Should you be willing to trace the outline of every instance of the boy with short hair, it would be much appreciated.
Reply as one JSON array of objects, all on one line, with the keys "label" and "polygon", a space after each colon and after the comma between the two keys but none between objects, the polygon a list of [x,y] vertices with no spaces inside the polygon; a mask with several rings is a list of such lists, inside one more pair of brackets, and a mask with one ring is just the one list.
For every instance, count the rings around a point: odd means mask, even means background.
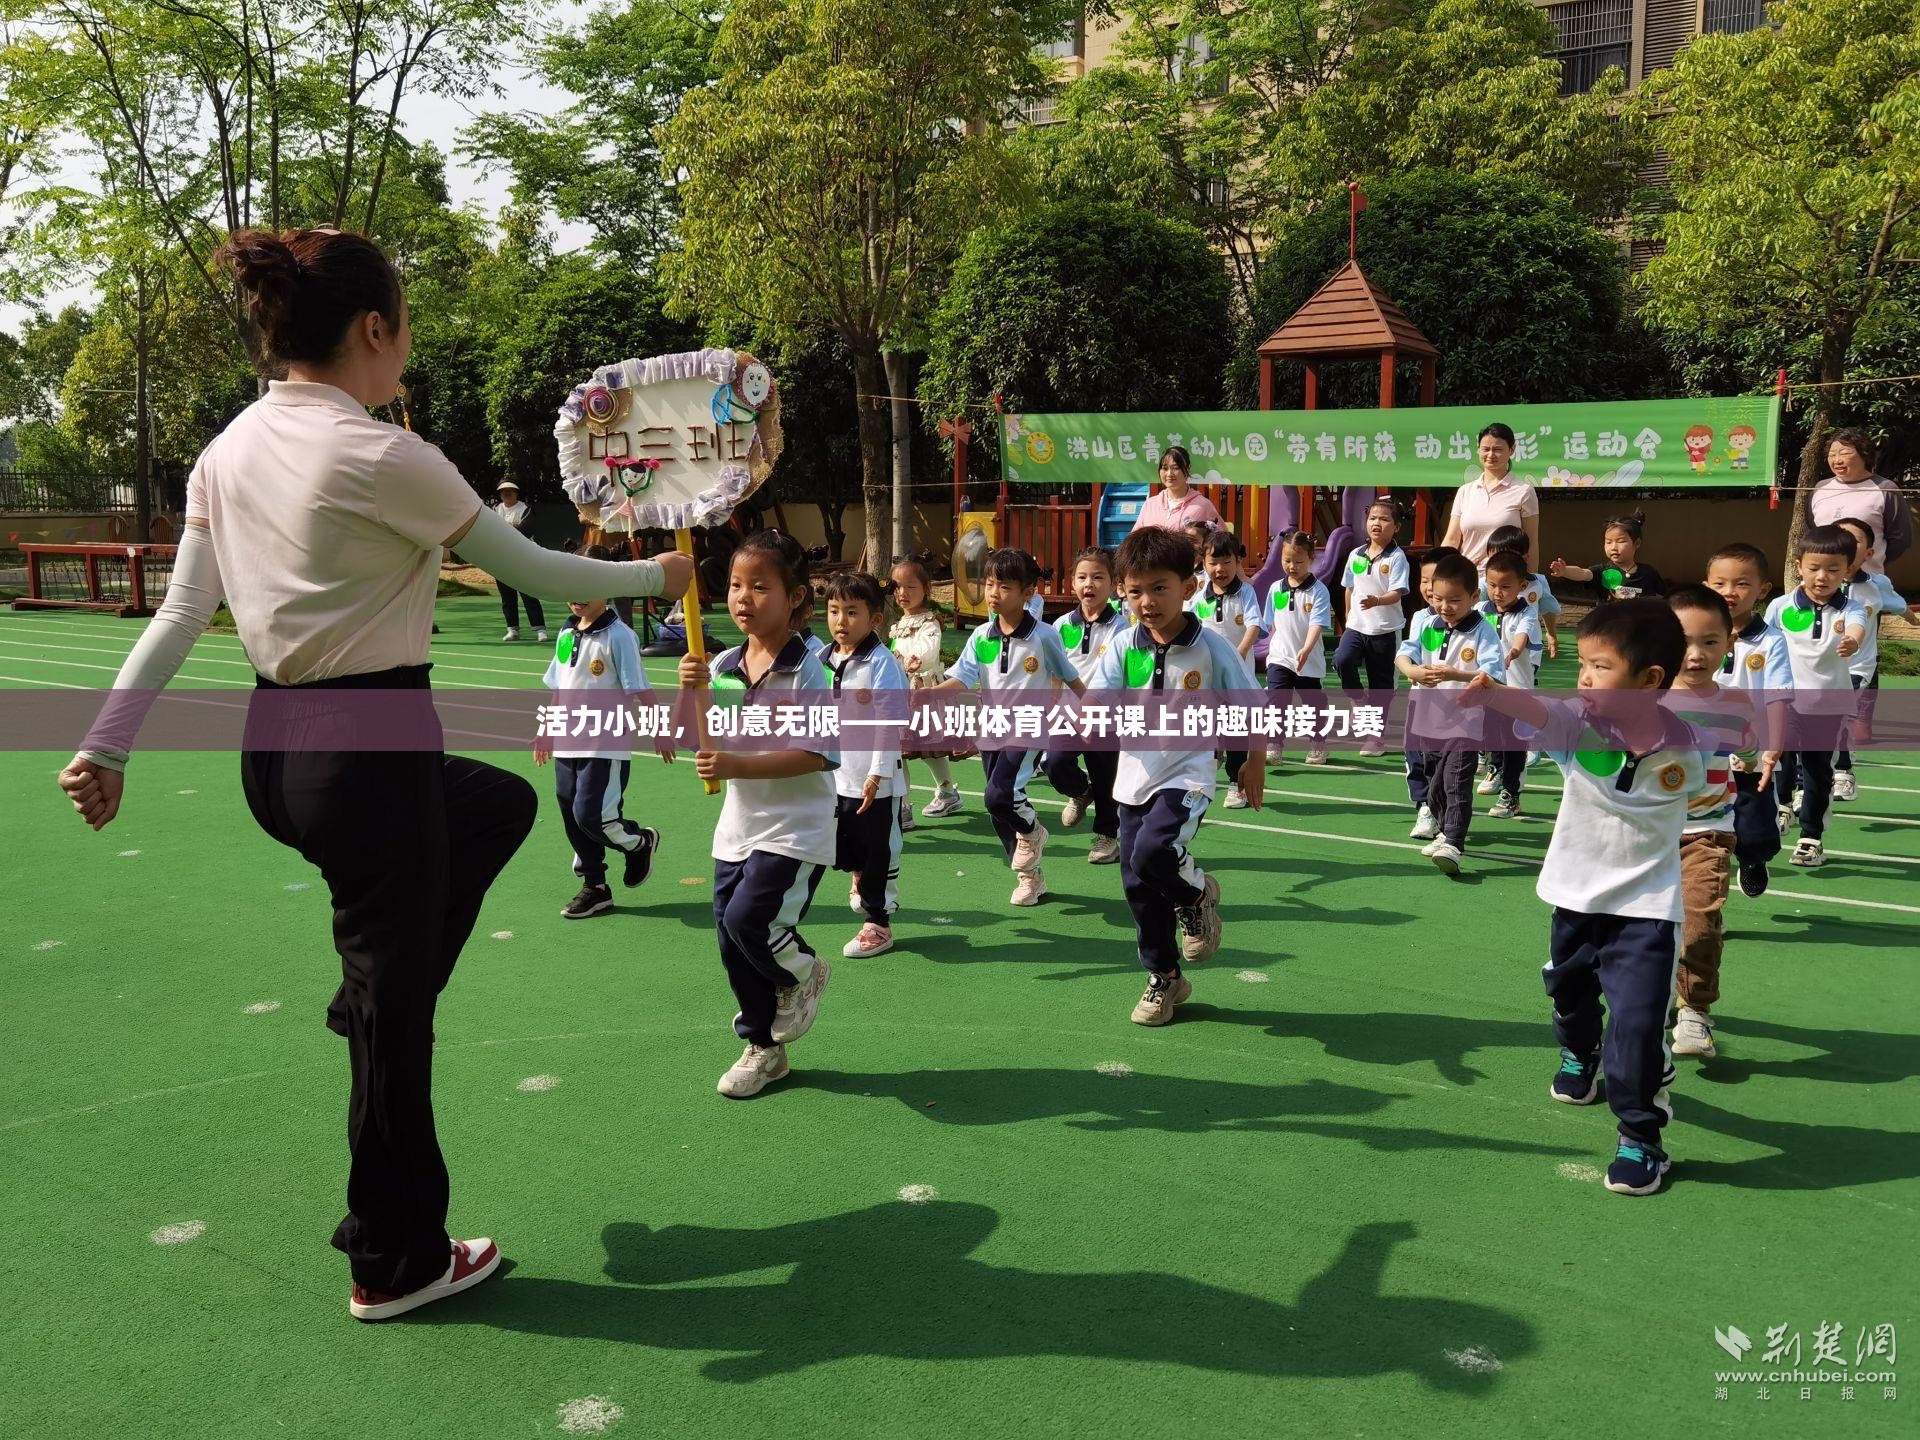
[{"label": "boy with short hair", "polygon": [[[1164,1026],[1193,991],[1182,964],[1198,964],[1217,951],[1221,940],[1219,881],[1199,868],[1188,848],[1212,797],[1215,762],[1211,749],[1177,750],[1126,749],[1120,752],[1114,794],[1119,806],[1122,884],[1135,921],[1140,961],[1149,974],[1148,986],[1130,1018],[1143,1026]],[[1183,609],[1194,588],[1190,547],[1183,536],[1159,528],[1132,531],[1116,552],[1115,569],[1137,624],[1102,656],[1087,688],[1105,691],[1131,690],[1193,695],[1213,691],[1256,691],[1252,671],[1233,645]],[[1253,738],[1237,781],[1252,808],[1259,809],[1263,796],[1265,756],[1261,740]]]},{"label": "boy with short hair", "polygon": [[[1101,547],[1087,547],[1074,556],[1073,583],[1077,606],[1059,617],[1053,626],[1082,685],[1091,684],[1101,659],[1111,646],[1123,644],[1128,624],[1114,595],[1113,557]],[[1067,799],[1062,812],[1062,827],[1074,828],[1091,808],[1094,837],[1087,857],[1090,864],[1103,865],[1119,863],[1119,818],[1113,791],[1119,756],[1116,750],[1096,749],[1083,752],[1049,749],[1042,763],[1050,784]]]},{"label": "boy with short hair", "polygon": [[1548,963],[1542,970],[1562,1059],[1548,1091],[1554,1101],[1583,1107],[1597,1100],[1602,1076],[1620,1134],[1605,1180],[1607,1190],[1636,1196],[1654,1193],[1671,1166],[1660,1140],[1672,1115],[1665,1021],[1675,984],[1678,928],[1685,916],[1679,843],[1691,798],[1707,786],[1700,736],[1658,702],[1686,660],[1686,631],[1663,599],[1633,598],[1594,608],[1579,626],[1580,698],[1551,705],[1526,692],[1479,681],[1469,697],[1542,732],[1543,748],[1564,775],[1565,789],[1535,891],[1553,908]]},{"label": "boy with short hair", "polygon": [[[844,749],[834,775],[836,794],[836,868],[851,872],[850,907],[865,917],[860,932],[842,948],[845,958],[870,958],[893,949],[890,915],[897,910],[902,836],[900,799],[907,793],[898,732],[875,726],[850,735],[853,744],[870,743],[872,750]],[[877,630],[886,605],[878,580],[862,571],[844,571],[831,576],[826,589],[827,626],[835,642],[821,657],[837,702],[872,705],[891,693],[909,690],[906,673]]]},{"label": "boy with short hair", "polygon": [[[1789,732],[1802,736],[1853,712],[1851,658],[1860,648],[1866,633],[1865,609],[1843,593],[1843,582],[1855,570],[1856,542],[1851,533],[1837,526],[1816,526],[1802,532],[1797,559],[1800,583],[1793,591],[1770,602],[1765,619],[1783,631],[1795,691]],[[1833,791],[1833,742],[1823,734],[1817,749],[1788,749],[1774,775],[1783,831],[1791,821],[1796,779],[1805,775],[1800,810],[1801,837],[1788,863],[1809,869],[1824,865],[1823,838]]]},{"label": "boy with short hair", "polygon": [[[634,889],[647,880],[661,839],[657,830],[626,820],[621,809],[630,778],[631,758],[615,758],[613,744],[555,750],[547,738],[535,740],[534,759],[538,767],[554,761],[556,794],[573,854],[573,869],[583,886],[561,912],[568,919],[590,918],[613,910],[613,896],[607,882],[607,852],[611,847],[624,855],[623,885]],[[564,705],[566,695],[585,692],[629,696],[651,692],[636,637],[605,599],[569,602],[570,622],[562,629],[543,678],[555,705]],[[658,741],[656,748],[667,764],[675,759],[671,738]],[[611,551],[596,545],[586,551],[587,558],[612,559]]]},{"label": "boy with short hair", "polygon": [[1726,602],[1731,616],[1731,644],[1716,679],[1723,689],[1768,693],[1759,769],[1734,769],[1734,854],[1741,892],[1751,899],[1765,894],[1770,881],[1768,863],[1779,854],[1782,826],[1771,797],[1770,783],[1786,734],[1793,677],[1782,632],[1756,611],[1772,592],[1771,569],[1766,553],[1748,543],[1724,545],[1709,560],[1705,584]]},{"label": "boy with short hair", "polygon": [[[1516,552],[1500,550],[1489,555],[1482,582],[1491,608],[1490,618],[1498,631],[1506,684],[1521,689],[1533,689],[1535,672],[1544,645],[1539,614],[1524,597],[1529,575],[1525,562]],[[1495,752],[1489,755],[1499,779],[1499,797],[1488,818],[1512,819],[1520,816],[1520,797],[1527,756],[1525,749]]]},{"label": "boy with short hair", "polygon": [[[1473,604],[1478,578],[1474,565],[1460,554],[1443,556],[1433,563],[1428,589],[1432,605],[1432,620],[1408,636],[1396,655],[1396,667],[1416,686],[1431,690],[1460,691],[1481,677],[1496,684],[1506,677],[1499,632]],[[1472,815],[1473,790],[1481,717],[1435,704],[1421,705],[1416,696],[1410,716],[1409,729],[1420,719],[1422,734],[1449,742],[1446,747],[1428,755],[1428,804],[1440,832],[1421,852],[1449,877],[1458,874]]]},{"label": "boy with short hair", "polygon": [[[1246,549],[1230,531],[1218,530],[1209,536],[1201,555],[1204,581],[1186,605],[1205,625],[1226,639],[1249,664],[1258,641],[1267,631],[1266,610],[1253,586],[1244,579],[1241,564]],[[1235,778],[1245,762],[1245,751],[1226,750],[1224,757],[1228,783],[1223,809],[1247,809],[1247,801]]]},{"label": "boy with short hair", "polygon": [[[1418,747],[1412,726],[1413,714],[1410,706],[1404,749],[1404,757],[1409,799],[1416,809],[1415,821],[1408,838],[1432,842],[1439,834],[1438,822],[1429,804],[1430,764],[1436,757]],[[1455,547],[1435,546],[1425,551],[1414,569],[1416,587],[1424,606],[1413,614],[1408,624],[1406,635],[1417,636],[1435,625],[1431,594],[1431,580],[1434,566],[1444,557],[1461,554]]]},{"label": "boy with short hair", "polygon": [[1868,734],[1879,685],[1878,662],[1880,618],[1887,613],[1900,614],[1911,611],[1908,601],[1895,590],[1887,574],[1868,570],[1864,560],[1877,548],[1878,538],[1872,525],[1866,520],[1848,517],[1835,523],[1856,536],[1856,568],[1844,589],[1849,598],[1861,605],[1867,621],[1862,644],[1850,662],[1850,680],[1860,695],[1859,706],[1835,756],[1834,800],[1847,803],[1857,799],[1858,787],[1852,768],[1852,746]]},{"label": "boy with short hair", "polygon": [[[1509,525],[1496,528],[1489,537],[1489,555],[1505,550],[1515,553],[1526,563],[1527,575],[1522,596],[1540,617],[1546,658],[1557,659],[1557,624],[1564,609],[1553,593],[1549,577],[1542,572],[1532,570],[1531,541],[1524,528]],[[1483,571],[1482,600],[1487,600]]]}]

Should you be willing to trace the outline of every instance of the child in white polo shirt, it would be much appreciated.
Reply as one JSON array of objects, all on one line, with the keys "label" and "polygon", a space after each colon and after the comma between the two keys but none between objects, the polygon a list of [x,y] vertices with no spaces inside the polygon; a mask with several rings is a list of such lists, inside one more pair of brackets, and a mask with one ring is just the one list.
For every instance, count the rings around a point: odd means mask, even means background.
[{"label": "child in white polo shirt", "polygon": [[[1249,665],[1259,639],[1267,631],[1266,611],[1252,585],[1245,580],[1242,567],[1246,547],[1228,530],[1215,530],[1208,538],[1201,555],[1204,580],[1186,607],[1201,619],[1203,625],[1222,636]],[[1227,778],[1226,809],[1245,809],[1248,804],[1236,778],[1244,764],[1247,752],[1228,750],[1224,756]]]},{"label": "child in white polo shirt", "polygon": [[1700,736],[1658,701],[1685,661],[1687,642],[1680,620],[1662,599],[1632,598],[1594,608],[1578,630],[1580,698],[1551,705],[1509,686],[1474,689],[1470,697],[1542,732],[1543,749],[1563,772],[1565,786],[1536,893],[1554,909],[1544,979],[1561,1058],[1548,1092],[1559,1103],[1584,1106],[1597,1100],[1602,1076],[1620,1136],[1604,1184],[1615,1193],[1642,1195],[1656,1192],[1671,1163],[1660,1143],[1672,1113],[1668,1089],[1672,1078],[1665,1024],[1675,983],[1678,928],[1684,917],[1680,842],[1691,799],[1708,786]]},{"label": "child in white polo shirt", "polygon": [[[901,801],[907,790],[898,729],[843,725],[843,734],[867,748],[844,748],[840,765],[835,769],[837,842],[836,868],[851,872],[850,906],[866,918],[860,932],[842,948],[845,958],[868,958],[892,949],[891,916],[898,908],[898,883],[902,845]],[[827,626],[836,643],[822,658],[844,716],[855,719],[895,719],[886,706],[902,703],[909,688],[907,676],[896,656],[882,642],[876,628],[884,613],[885,600],[878,581],[861,571],[845,571],[832,576],[826,588]]]},{"label": "child in white polo shirt", "polygon": [[[1215,763],[1211,749],[1159,750],[1129,748],[1120,753],[1114,794],[1119,805],[1122,884],[1136,927],[1139,958],[1150,980],[1131,1017],[1135,1024],[1160,1027],[1173,1019],[1175,1007],[1193,993],[1181,965],[1202,962],[1220,947],[1219,881],[1200,870],[1188,849],[1213,794]],[[1175,532],[1149,527],[1132,531],[1116,553],[1115,566],[1136,623],[1122,643],[1109,645],[1088,688],[1099,692],[1142,691],[1194,695],[1212,691],[1254,691],[1257,685],[1241,652],[1183,608],[1193,590],[1191,546]],[[1255,738],[1237,779],[1252,808],[1258,809],[1263,797],[1265,756]]]},{"label": "child in white polo shirt", "polygon": [[[1028,607],[1042,580],[1036,560],[1027,553],[1009,548],[990,552],[983,567],[984,589],[991,616],[973,631],[954,666],[936,690],[980,688],[988,694],[1054,691],[1063,684],[1077,692],[1084,689],[1068,658],[1057,630],[1038,621]],[[1010,748],[982,749],[985,778],[985,805],[1018,879],[1010,902],[1017,906],[1036,906],[1047,892],[1042,864],[1049,833],[1038,820],[1025,790],[1040,761],[1039,752]]]},{"label": "child in white polo shirt", "polygon": [[[1079,681],[1089,684],[1108,646],[1119,643],[1128,625],[1114,596],[1113,558],[1104,548],[1089,547],[1076,554],[1072,576],[1077,605],[1053,624]],[[1119,862],[1118,815],[1113,789],[1119,752],[1101,748],[1084,752],[1049,749],[1042,763],[1050,784],[1067,799],[1061,816],[1063,827],[1074,828],[1091,809],[1094,835],[1087,863],[1101,865]]]},{"label": "child in white polo shirt", "polygon": [[[1325,584],[1311,573],[1317,547],[1311,533],[1296,529],[1280,537],[1283,576],[1270,588],[1266,688],[1289,703],[1299,699],[1319,709],[1327,665],[1323,640],[1333,626],[1331,594]],[[1317,737],[1308,742],[1306,760],[1308,765],[1326,764],[1328,746]],[[1272,751],[1274,760],[1281,758],[1278,744]]]},{"label": "child in white polo shirt", "polygon": [[[1427,578],[1433,618],[1406,639],[1396,656],[1396,667],[1416,686],[1429,691],[1460,691],[1482,675],[1492,682],[1503,682],[1506,674],[1498,630],[1473,605],[1478,576],[1473,564],[1457,553],[1436,559]],[[1440,833],[1421,851],[1446,875],[1458,874],[1472,817],[1474,772],[1482,730],[1479,715],[1462,710],[1454,700],[1424,703],[1417,696],[1410,711],[1408,749],[1414,749],[1418,738],[1442,743],[1427,747],[1427,801]]]},{"label": "child in white polo shirt", "polygon": [[1851,714],[1854,706],[1850,659],[1861,647],[1867,628],[1864,608],[1843,593],[1843,583],[1855,568],[1856,541],[1851,533],[1837,526],[1821,526],[1802,532],[1797,558],[1800,585],[1769,603],[1766,621],[1781,630],[1793,676],[1794,697],[1789,730],[1803,745],[1790,744],[1774,774],[1782,830],[1792,821],[1795,785],[1805,777],[1799,813],[1801,837],[1788,863],[1814,869],[1824,864],[1823,836],[1832,800],[1834,731],[1838,721]]},{"label": "child in white polo shirt", "polygon": [[1875,698],[1879,689],[1878,658],[1880,620],[1883,615],[1910,613],[1909,602],[1897,592],[1887,574],[1868,570],[1865,563],[1877,547],[1877,534],[1869,521],[1846,516],[1835,523],[1856,536],[1856,569],[1844,588],[1848,598],[1861,605],[1866,618],[1866,626],[1860,649],[1851,657],[1850,677],[1855,690],[1860,692],[1859,706],[1835,757],[1834,800],[1849,803],[1857,798],[1857,783],[1852,768],[1852,745],[1869,734]]},{"label": "child in white polo shirt", "polygon": [[[1494,551],[1487,559],[1482,586],[1490,597],[1487,615],[1498,631],[1506,685],[1531,690],[1544,644],[1539,613],[1524,598],[1530,575],[1525,560],[1513,551]],[[1491,757],[1499,778],[1499,796],[1488,818],[1509,819],[1520,816],[1520,798],[1527,757],[1525,749],[1492,752]]]},{"label": "child in white polo shirt", "polygon": [[[1394,500],[1382,495],[1370,503],[1365,520],[1367,541],[1350,552],[1341,573],[1341,584],[1347,593],[1345,628],[1332,660],[1343,690],[1352,694],[1360,691],[1363,666],[1368,690],[1375,692],[1375,703],[1385,703],[1377,693],[1394,689],[1394,657],[1406,618],[1405,603],[1413,584],[1407,556],[1397,543],[1400,509]],[[1358,752],[1364,757],[1384,754],[1385,740],[1377,736],[1364,740]]]},{"label": "child in white polo shirt", "polygon": [[1729,606],[1732,642],[1716,678],[1722,688],[1751,693],[1764,692],[1765,715],[1760,737],[1763,749],[1760,769],[1734,769],[1734,803],[1735,861],[1741,893],[1752,899],[1765,894],[1770,882],[1768,863],[1779,854],[1782,827],[1772,799],[1772,776],[1787,736],[1793,675],[1782,632],[1757,611],[1772,591],[1771,566],[1764,552],[1748,543],[1725,545],[1709,559],[1705,584]]},{"label": "child in white polo shirt", "polygon": [[[827,961],[816,957],[798,930],[826,868],[836,860],[835,785],[830,773],[840,761],[831,743],[776,752],[700,751],[695,764],[702,779],[728,781],[713,841],[715,868],[713,907],[721,955],[738,1007],[733,1028],[747,1046],[716,1087],[729,1098],[749,1097],[790,1073],[786,1047],[811,1029],[831,972]],[[749,537],[732,555],[726,606],[746,639],[708,663],[689,654],[679,662],[682,687],[711,686],[714,703],[763,701],[772,696],[829,695],[827,675],[796,630],[796,615],[811,598],[804,552],[789,536],[765,530]]]},{"label": "child in white polo shirt", "polygon": [[[1430,842],[1439,836],[1438,822],[1429,804],[1429,769],[1439,754],[1420,749],[1410,706],[1403,753],[1409,799],[1415,810],[1415,820],[1409,838]],[[1424,551],[1414,571],[1416,585],[1423,604],[1409,619],[1407,634],[1416,637],[1436,627],[1432,605],[1431,584],[1434,567],[1445,557],[1461,555],[1455,547],[1435,546]]]},{"label": "child in white polo shirt", "polygon": [[[554,761],[556,794],[573,854],[573,869],[583,886],[561,912],[565,919],[585,919],[612,911],[614,901],[607,880],[607,851],[611,848],[624,854],[623,884],[633,889],[648,879],[660,839],[658,831],[625,818],[622,807],[631,772],[630,741],[607,740],[555,750],[547,739],[535,742],[535,765]],[[639,695],[650,692],[636,637],[606,600],[569,602],[571,621],[561,632],[543,679],[558,705],[570,694],[592,693],[603,697]],[[606,547],[593,546],[585,553],[589,559],[612,559]],[[657,748],[666,762],[675,759],[670,737]]]}]

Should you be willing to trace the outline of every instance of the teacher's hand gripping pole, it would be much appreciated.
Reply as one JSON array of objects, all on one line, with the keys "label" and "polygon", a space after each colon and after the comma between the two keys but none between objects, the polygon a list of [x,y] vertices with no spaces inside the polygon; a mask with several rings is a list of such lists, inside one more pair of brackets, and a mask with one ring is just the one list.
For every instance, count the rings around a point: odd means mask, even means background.
[{"label": "teacher's hand gripping pole", "polygon": [[[683,620],[689,655],[703,661],[707,659],[707,650],[701,620],[697,567],[690,577],[687,590],[682,600]],[[691,529],[676,529],[676,548],[691,559],[694,555]],[[695,714],[697,749],[705,749],[708,743],[704,722],[704,707],[697,703]],[[721,794],[721,783],[716,780],[705,780],[704,785],[707,795]]]}]

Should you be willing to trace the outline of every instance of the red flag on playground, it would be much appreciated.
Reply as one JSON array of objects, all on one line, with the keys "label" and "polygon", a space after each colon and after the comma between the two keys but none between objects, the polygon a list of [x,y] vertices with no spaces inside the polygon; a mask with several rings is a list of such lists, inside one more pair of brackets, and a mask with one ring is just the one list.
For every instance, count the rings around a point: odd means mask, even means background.
[{"label": "red flag on playground", "polygon": [[1352,215],[1356,216],[1366,210],[1368,206],[1367,198],[1357,182],[1349,182]]}]

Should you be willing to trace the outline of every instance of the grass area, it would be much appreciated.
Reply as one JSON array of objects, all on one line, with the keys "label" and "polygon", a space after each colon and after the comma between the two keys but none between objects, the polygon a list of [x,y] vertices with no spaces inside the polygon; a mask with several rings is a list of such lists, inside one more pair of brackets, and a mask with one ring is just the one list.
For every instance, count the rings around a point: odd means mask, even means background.
[{"label": "grass area", "polygon": [[[1085,865],[1086,831],[1055,834],[1046,905],[1015,911],[974,766],[956,766],[970,809],[907,836],[897,952],[836,967],[817,1029],[793,1048],[794,1077],[747,1104],[712,1091],[738,1047],[709,917],[711,801],[688,766],[635,761],[628,813],[665,835],[655,877],[604,919],[569,925],[557,913],[575,887],[549,775],[522,753],[488,755],[543,795],[534,834],[494,888],[438,1015],[435,1094],[458,1234],[492,1233],[515,1264],[508,1276],[396,1326],[358,1327],[345,1316],[346,1267],[326,1243],[342,1204],[346,1056],[321,1019],[338,972],[319,875],[251,821],[230,754],[140,754],[122,818],[98,835],[75,822],[48,778],[64,756],[0,752],[11,853],[0,873],[0,1164],[13,1236],[0,1267],[11,1313],[0,1390],[9,1435],[516,1437],[592,1433],[725,1437],[751,1424],[799,1437],[1243,1436],[1276,1416],[1289,1433],[1434,1437],[1540,1432],[1632,1411],[1662,1433],[1910,1434],[1909,1396],[1734,1383],[1716,1400],[1716,1372],[1735,1368],[1713,1331],[1765,1332],[1840,1323],[1848,1365],[1864,1327],[1913,1325],[1920,1284],[1920,976],[1914,968],[1920,777],[1907,755],[1861,757],[1859,801],[1839,808],[1825,870],[1780,870],[1766,898],[1733,897],[1717,1060],[1681,1063],[1667,1193],[1629,1201],[1595,1183],[1611,1151],[1611,1115],[1546,1100],[1555,1053],[1539,977],[1548,915],[1531,891],[1558,792],[1551,770],[1530,771],[1527,820],[1476,823],[1467,876],[1448,883],[1417,856],[1393,759],[1276,769],[1264,812],[1211,812],[1194,849],[1224,888],[1225,944],[1167,1030],[1127,1023],[1142,981],[1115,870]],[[104,685],[142,627],[99,615],[0,614],[0,686]],[[442,604],[436,686],[535,685],[545,650],[503,644],[490,598]],[[182,683],[237,690],[251,683],[235,639],[206,636]],[[803,932],[830,956],[858,926],[827,876]]]}]

